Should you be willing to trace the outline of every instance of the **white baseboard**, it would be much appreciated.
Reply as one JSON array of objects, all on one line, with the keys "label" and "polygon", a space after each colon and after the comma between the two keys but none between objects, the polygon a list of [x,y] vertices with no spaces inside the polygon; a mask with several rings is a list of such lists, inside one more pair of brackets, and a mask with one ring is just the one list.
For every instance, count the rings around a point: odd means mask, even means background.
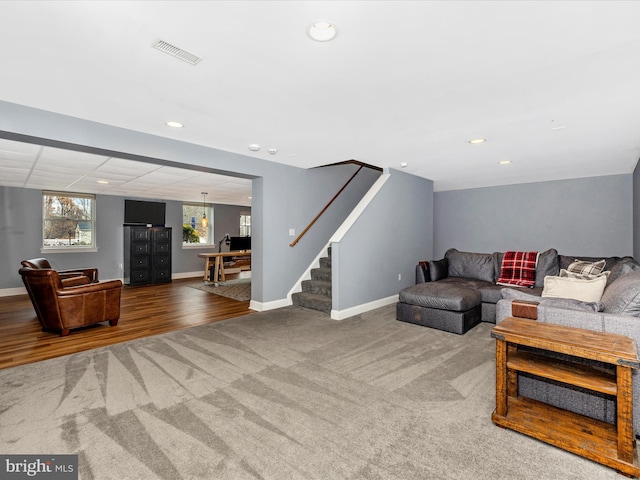
[{"label": "white baseboard", "polygon": [[0,289],[0,297],[12,296],[21,295],[27,295],[27,292],[23,285],[22,287]]},{"label": "white baseboard", "polygon": [[400,295],[396,294],[395,295],[352,307],[342,310],[331,310],[331,319],[336,320],[341,320],[379,308],[390,304],[397,303]]},{"label": "white baseboard", "polygon": [[203,272],[204,271],[200,270],[195,272],[191,272],[173,273],[172,275],[172,279],[180,279],[197,277],[204,278],[203,276]]},{"label": "white baseboard", "polygon": [[260,302],[253,300],[250,301],[249,309],[257,311],[266,311],[284,307],[292,305],[292,301],[286,298],[282,299],[268,302]]}]

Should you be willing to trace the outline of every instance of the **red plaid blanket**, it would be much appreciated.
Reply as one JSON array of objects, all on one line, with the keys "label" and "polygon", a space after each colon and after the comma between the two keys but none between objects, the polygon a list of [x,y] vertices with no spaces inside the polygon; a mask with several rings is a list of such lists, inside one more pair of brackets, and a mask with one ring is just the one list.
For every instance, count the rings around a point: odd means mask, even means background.
[{"label": "red plaid blanket", "polygon": [[505,252],[501,267],[500,275],[496,283],[500,285],[513,285],[531,287],[535,286],[535,279],[536,267],[538,256],[538,252],[534,251],[530,252],[510,251]]}]

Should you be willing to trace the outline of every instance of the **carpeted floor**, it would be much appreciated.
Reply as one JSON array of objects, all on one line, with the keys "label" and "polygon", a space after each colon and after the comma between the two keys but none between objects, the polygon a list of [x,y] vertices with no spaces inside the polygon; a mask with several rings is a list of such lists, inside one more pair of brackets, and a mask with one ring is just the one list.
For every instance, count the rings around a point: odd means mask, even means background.
[{"label": "carpeted floor", "polygon": [[212,283],[201,281],[190,284],[187,286],[194,288],[225,297],[240,301],[247,301],[251,300],[251,278],[241,278],[239,279],[230,280],[217,286]]},{"label": "carpeted floor", "polygon": [[548,480],[621,478],[612,470],[514,432],[494,426],[489,419],[495,403],[494,341],[489,336],[491,325],[482,324],[461,336],[396,321],[394,304],[338,323],[323,314],[295,307],[287,307],[0,371],[0,454],[78,453],[80,479],[243,479],[462,480],[523,479]]}]

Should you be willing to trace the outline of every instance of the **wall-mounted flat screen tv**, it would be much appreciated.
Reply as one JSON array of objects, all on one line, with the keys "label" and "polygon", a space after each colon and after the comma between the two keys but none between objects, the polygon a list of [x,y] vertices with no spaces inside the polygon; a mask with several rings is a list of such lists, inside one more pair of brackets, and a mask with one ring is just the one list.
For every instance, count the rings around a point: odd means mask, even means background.
[{"label": "wall-mounted flat screen tv", "polygon": [[140,225],[165,226],[166,204],[162,202],[138,201],[125,199],[124,212],[124,224],[131,225]]},{"label": "wall-mounted flat screen tv", "polygon": [[230,251],[251,250],[251,236],[231,236],[230,239]]}]

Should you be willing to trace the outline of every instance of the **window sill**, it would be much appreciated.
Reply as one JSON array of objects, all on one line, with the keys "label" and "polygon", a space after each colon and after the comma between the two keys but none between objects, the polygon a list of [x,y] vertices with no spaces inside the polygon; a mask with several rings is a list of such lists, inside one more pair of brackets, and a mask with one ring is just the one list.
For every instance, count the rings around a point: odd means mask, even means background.
[{"label": "window sill", "polygon": [[193,243],[195,244],[182,244],[182,249],[200,249],[204,248],[209,249],[215,247],[215,245],[211,244],[197,244]]},{"label": "window sill", "polygon": [[93,253],[98,252],[98,247],[67,247],[59,248],[53,247],[51,248],[41,248],[41,254],[50,253]]}]

